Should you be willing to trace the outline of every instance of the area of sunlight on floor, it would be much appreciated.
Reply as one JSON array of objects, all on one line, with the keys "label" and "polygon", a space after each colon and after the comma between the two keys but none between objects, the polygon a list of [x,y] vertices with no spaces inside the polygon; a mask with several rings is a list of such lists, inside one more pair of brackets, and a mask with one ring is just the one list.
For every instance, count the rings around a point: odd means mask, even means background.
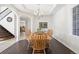
[{"label": "area of sunlight on floor", "polygon": [[[0,52],[4,51],[6,49],[11,46],[15,43],[16,43],[16,39],[14,38],[6,40],[3,41],[0,41]],[[21,33],[20,35],[20,39],[18,40],[26,40],[26,38],[25,33]]]},{"label": "area of sunlight on floor", "polygon": [[4,51],[6,49],[12,45],[16,42],[16,39],[14,38],[6,40],[3,41],[0,41],[0,52]]}]

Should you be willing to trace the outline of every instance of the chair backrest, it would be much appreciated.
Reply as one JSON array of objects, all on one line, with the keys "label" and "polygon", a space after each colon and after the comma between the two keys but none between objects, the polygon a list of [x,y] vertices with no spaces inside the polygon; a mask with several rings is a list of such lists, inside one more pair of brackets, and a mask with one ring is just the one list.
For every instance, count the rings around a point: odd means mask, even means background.
[{"label": "chair backrest", "polygon": [[32,34],[31,30],[26,28],[25,27],[25,32],[26,38],[30,38],[30,37]]},{"label": "chair backrest", "polygon": [[45,49],[46,43],[46,36],[44,35],[35,35],[33,43],[33,49],[38,50],[40,50]]},{"label": "chair backrest", "polygon": [[51,30],[50,28],[47,33],[49,36],[52,36],[53,32],[52,28]]},{"label": "chair backrest", "polygon": [[34,45],[33,43],[33,49],[37,50],[41,50],[45,49],[46,44],[45,46],[45,40],[38,39],[40,40],[35,40],[33,41]]}]

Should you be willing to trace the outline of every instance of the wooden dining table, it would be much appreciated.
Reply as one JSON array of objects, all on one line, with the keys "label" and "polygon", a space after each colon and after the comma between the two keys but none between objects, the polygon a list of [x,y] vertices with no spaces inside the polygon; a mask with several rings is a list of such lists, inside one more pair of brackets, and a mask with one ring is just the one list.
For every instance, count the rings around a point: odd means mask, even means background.
[{"label": "wooden dining table", "polygon": [[51,38],[47,33],[43,32],[36,32],[32,33],[29,37],[29,46],[31,46],[32,47],[34,39],[35,40],[41,40],[41,39],[45,40],[46,44],[46,46],[44,47],[48,48],[51,40]]}]

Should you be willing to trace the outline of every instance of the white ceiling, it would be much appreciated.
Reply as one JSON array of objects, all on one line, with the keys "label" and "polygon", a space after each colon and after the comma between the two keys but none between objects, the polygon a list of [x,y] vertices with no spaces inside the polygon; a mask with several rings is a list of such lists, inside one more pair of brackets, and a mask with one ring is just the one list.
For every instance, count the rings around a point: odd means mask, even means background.
[{"label": "white ceiling", "polygon": [[51,16],[49,15],[53,16],[59,9],[60,11],[60,7],[61,9],[64,5],[65,7],[65,4],[1,4],[0,6],[3,7],[8,7],[14,11],[20,16],[26,16],[24,17],[28,16],[28,17],[32,16],[37,15],[37,11],[39,8],[39,15],[42,16]]},{"label": "white ceiling", "polygon": [[20,11],[28,14],[28,13],[33,15],[37,15],[38,11],[39,8],[39,15],[50,15],[53,10],[56,6],[55,4],[16,4],[14,5],[13,5],[16,9]]}]

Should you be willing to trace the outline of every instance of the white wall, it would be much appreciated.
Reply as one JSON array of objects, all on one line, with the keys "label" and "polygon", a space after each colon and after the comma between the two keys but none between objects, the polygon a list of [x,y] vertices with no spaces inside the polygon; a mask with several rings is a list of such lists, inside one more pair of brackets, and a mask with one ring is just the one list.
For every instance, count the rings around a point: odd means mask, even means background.
[{"label": "white wall", "polygon": [[32,30],[33,32],[37,31],[37,28],[39,28],[39,22],[48,22],[48,28],[52,28],[52,17],[50,16],[43,16],[45,17],[41,17],[38,19],[36,18],[32,19]]},{"label": "white wall", "polygon": [[79,53],[79,36],[74,36],[72,33],[72,19],[73,21],[72,16],[72,8],[77,5],[66,5],[60,9],[53,17],[53,22],[52,20],[54,29],[54,35],[53,36],[59,41],[69,48],[76,53]]}]

